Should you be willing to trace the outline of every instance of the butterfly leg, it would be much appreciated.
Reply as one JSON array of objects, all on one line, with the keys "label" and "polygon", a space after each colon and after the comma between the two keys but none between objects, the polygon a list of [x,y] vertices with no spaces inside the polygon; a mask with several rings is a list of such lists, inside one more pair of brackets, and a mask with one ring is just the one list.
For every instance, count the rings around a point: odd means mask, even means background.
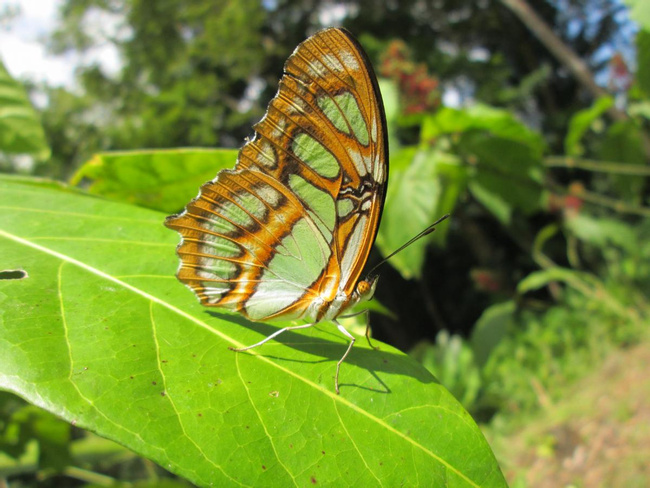
[{"label": "butterfly leg", "polygon": [[348,355],[354,344],[356,340],[342,325],[335,320],[334,322],[339,330],[341,332],[349,338],[350,342],[348,347],[346,351],[339,361],[338,360],[335,378],[335,390],[337,394],[340,394],[339,387],[339,377],[340,367]]},{"label": "butterfly leg", "polygon": [[314,323],[308,323],[310,324],[305,324],[294,326],[290,326],[280,329],[259,342],[249,346],[241,348],[237,348],[229,347],[230,350],[237,352],[242,352],[254,348],[263,344],[279,335],[284,332],[290,330],[295,330],[302,329],[310,327],[314,325]]},{"label": "butterfly leg", "polygon": [[366,310],[366,325],[365,336],[370,347],[375,350],[379,350],[379,347],[372,344],[370,336],[370,326],[369,315],[369,311]]},{"label": "butterfly leg", "polygon": [[371,341],[370,333],[369,310],[364,310],[350,314],[341,316],[338,318],[349,318],[357,316],[365,312],[366,318],[366,325],[365,336],[367,340],[369,346],[373,349],[377,350],[381,349],[377,346],[374,346]]}]

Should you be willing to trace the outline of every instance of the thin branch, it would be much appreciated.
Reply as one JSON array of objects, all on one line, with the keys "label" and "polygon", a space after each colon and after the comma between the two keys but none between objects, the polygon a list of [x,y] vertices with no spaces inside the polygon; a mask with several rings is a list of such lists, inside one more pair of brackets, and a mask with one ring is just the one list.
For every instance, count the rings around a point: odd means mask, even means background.
[{"label": "thin branch", "polygon": [[544,164],[549,167],[558,167],[575,168],[590,171],[618,174],[641,176],[650,176],[650,167],[646,166],[631,164],[621,163],[613,161],[607,161],[560,156],[552,156],[544,158]]},{"label": "thin branch", "polygon": [[619,199],[609,197],[596,193],[585,190],[582,190],[577,193],[568,191],[568,190],[560,185],[547,181],[546,187],[561,195],[572,195],[577,197],[586,202],[603,207],[611,209],[619,213],[623,213],[635,215],[639,215],[645,217],[650,217],[650,208],[641,206],[628,204]]},{"label": "thin branch", "polygon": [[[554,55],[596,99],[610,94],[596,83],[594,77],[586,63],[568,46],[558,37],[546,23],[528,4],[525,0],[501,0],[502,4],[512,11],[528,28],[549,51]],[[609,111],[610,115],[616,120],[628,120],[627,114],[613,106]]]}]

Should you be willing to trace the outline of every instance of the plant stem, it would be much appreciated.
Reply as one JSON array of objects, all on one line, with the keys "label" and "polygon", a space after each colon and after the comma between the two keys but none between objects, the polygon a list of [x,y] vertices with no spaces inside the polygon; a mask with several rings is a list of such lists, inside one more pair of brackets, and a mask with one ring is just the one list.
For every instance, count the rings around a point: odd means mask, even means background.
[{"label": "plant stem", "polygon": [[117,483],[114,478],[98,473],[72,466],[68,466],[62,472],[67,476],[89,483],[101,486],[113,486]]},{"label": "plant stem", "polygon": [[605,161],[559,156],[551,156],[544,159],[545,165],[549,167],[558,167],[575,168],[588,171],[629,175],[642,176],[650,176],[650,167],[633,164],[628,164],[611,161]]}]

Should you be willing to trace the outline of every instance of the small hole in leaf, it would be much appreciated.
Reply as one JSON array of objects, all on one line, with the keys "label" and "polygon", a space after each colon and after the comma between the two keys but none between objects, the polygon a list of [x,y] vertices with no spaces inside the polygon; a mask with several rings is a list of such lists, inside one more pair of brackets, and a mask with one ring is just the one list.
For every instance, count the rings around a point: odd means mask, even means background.
[{"label": "small hole in leaf", "polygon": [[18,269],[20,270],[4,270],[0,271],[0,280],[19,280],[28,278],[28,274],[26,271]]}]

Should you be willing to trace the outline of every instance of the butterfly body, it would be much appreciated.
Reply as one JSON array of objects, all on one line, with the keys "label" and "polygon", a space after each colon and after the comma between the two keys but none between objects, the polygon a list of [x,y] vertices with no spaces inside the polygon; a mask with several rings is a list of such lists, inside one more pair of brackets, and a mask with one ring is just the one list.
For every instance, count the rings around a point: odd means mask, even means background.
[{"label": "butterfly body", "polygon": [[215,179],[203,185],[197,198],[191,201],[182,213],[168,218],[165,225],[180,232],[182,239],[177,249],[181,261],[177,277],[197,294],[202,304],[234,310],[255,321],[304,319],[314,323],[335,319],[359,302],[372,298],[377,279],[364,280],[360,277],[376,235],[383,205],[388,174],[388,149],[384,111],[375,75],[360,45],[346,30],[330,28],[320,31],[299,45],[287,61],[277,94],[270,103],[266,115],[255,127],[255,137],[241,148],[234,170],[222,170]]}]

